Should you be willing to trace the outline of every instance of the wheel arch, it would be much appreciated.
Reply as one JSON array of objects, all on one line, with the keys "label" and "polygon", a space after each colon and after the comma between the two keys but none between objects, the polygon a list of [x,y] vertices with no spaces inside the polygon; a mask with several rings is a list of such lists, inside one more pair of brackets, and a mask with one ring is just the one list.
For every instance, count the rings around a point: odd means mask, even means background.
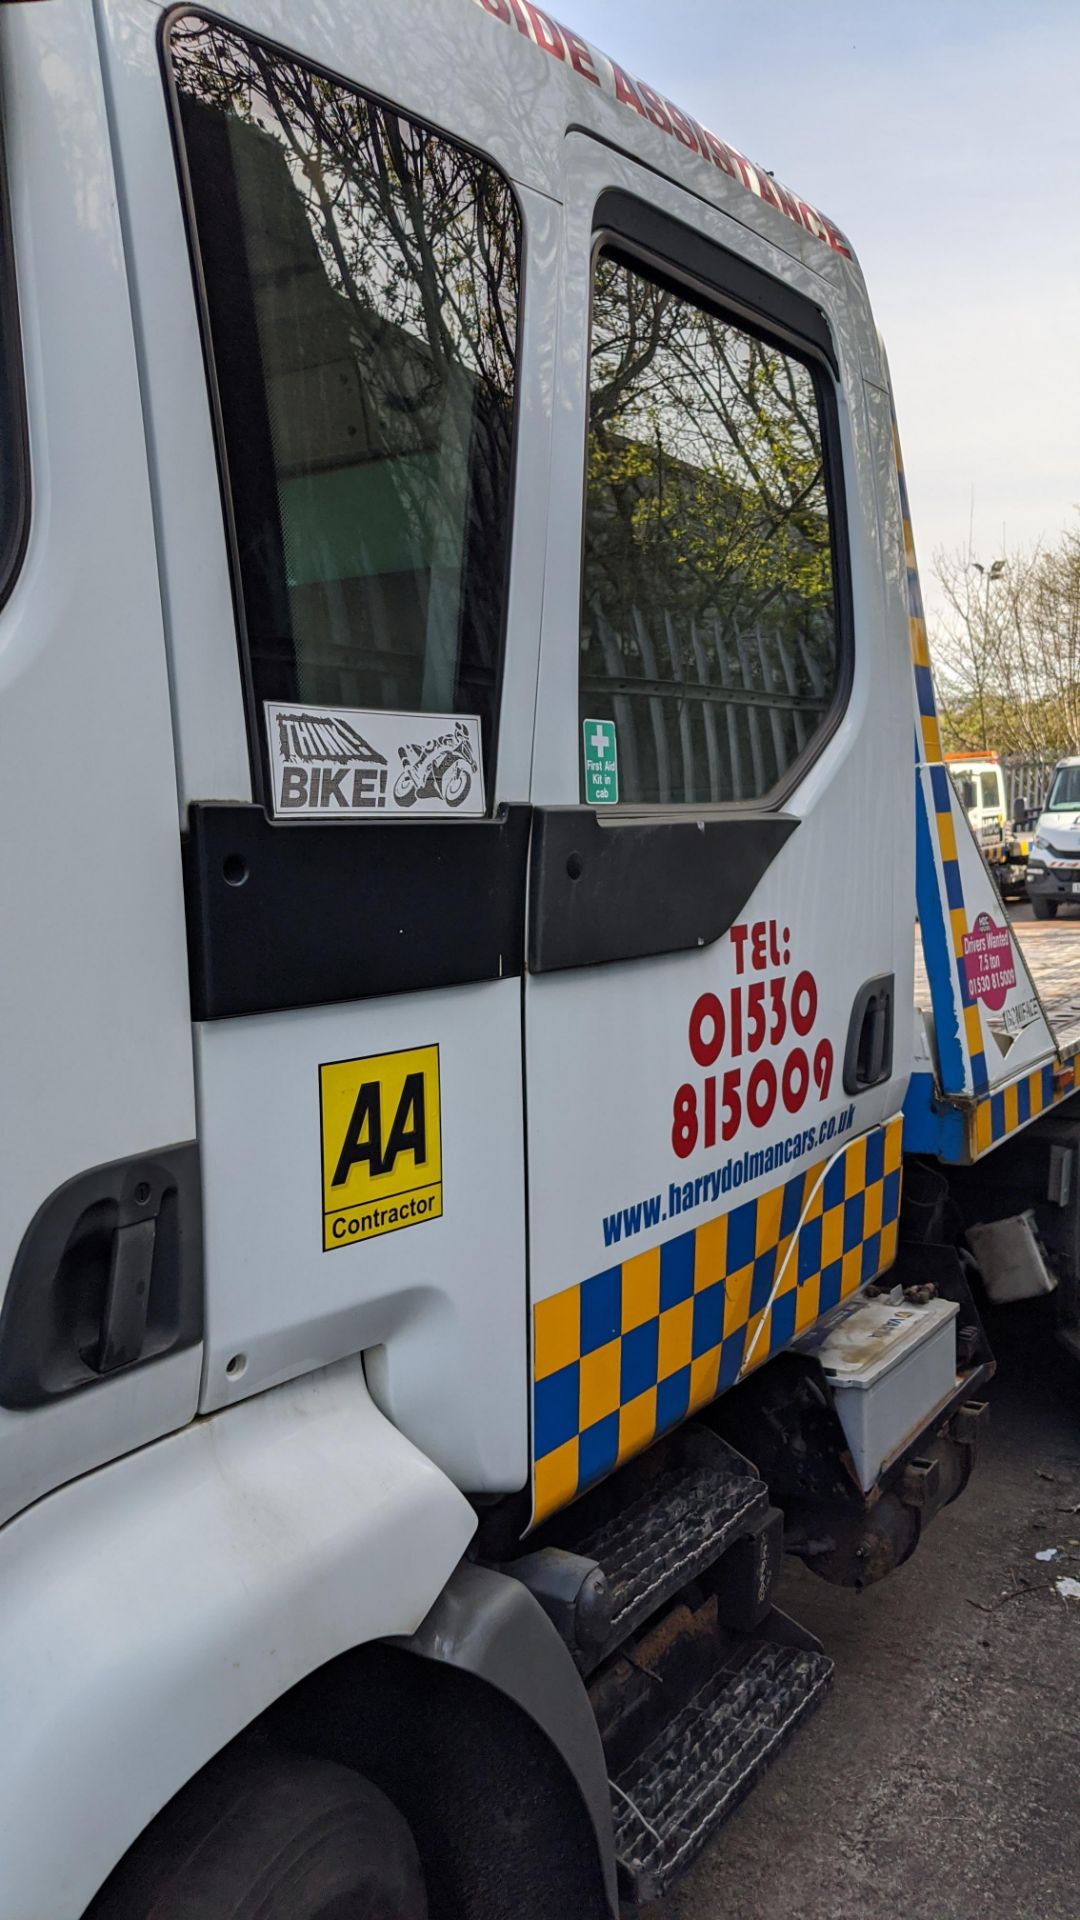
[{"label": "wheel arch", "polygon": [[[190,1801],[217,1808],[215,1781],[265,1769],[269,1759],[331,1762],[353,1770],[386,1796],[408,1825],[427,1883],[429,1920],[548,1920],[551,1912],[572,1912],[577,1920],[612,1920],[618,1909],[608,1787],[602,1747],[583,1684],[559,1636],[531,1594],[518,1581],[463,1561],[414,1635],[372,1642],[347,1650],[298,1682],[207,1764],[197,1777],[158,1816],[163,1858],[176,1855],[177,1831],[190,1847]],[[141,1890],[148,1862],[157,1860],[152,1823],[139,1834],[84,1918],[97,1920],[101,1897],[111,1918],[118,1886]]]},{"label": "wheel arch", "polygon": [[533,1596],[516,1580],[480,1565],[461,1564],[415,1635],[348,1652],[296,1688],[264,1718],[269,1738],[357,1768],[394,1802],[411,1826],[427,1876],[431,1920],[547,1920],[552,1912],[574,1913],[575,1920],[610,1920],[618,1909],[609,1789],[602,1745],[586,1691],[563,1641]]},{"label": "wheel arch", "polygon": [[0,1531],[0,1694],[6,1703],[0,1791],[9,1841],[0,1860],[0,1912],[76,1920],[133,1840],[205,1764],[313,1672],[368,1641],[415,1632],[446,1585],[475,1528],[475,1514],[461,1493],[373,1406],[358,1356],[266,1392],[113,1463],[49,1495]]}]

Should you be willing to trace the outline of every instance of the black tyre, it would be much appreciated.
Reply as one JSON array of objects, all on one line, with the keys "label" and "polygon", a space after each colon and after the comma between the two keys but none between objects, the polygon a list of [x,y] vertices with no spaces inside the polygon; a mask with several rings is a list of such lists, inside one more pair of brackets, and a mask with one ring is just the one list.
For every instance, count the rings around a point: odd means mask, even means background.
[{"label": "black tyre", "polygon": [[84,1920],[427,1920],[427,1902],[416,1847],[405,1821],[385,1796],[350,1768],[306,1757],[238,1751],[211,1763],[155,1820],[110,1877]]},{"label": "black tyre", "polygon": [[1034,918],[1041,921],[1056,917],[1058,911],[1059,901],[1052,899],[1042,898],[1035,896],[1031,901]]}]

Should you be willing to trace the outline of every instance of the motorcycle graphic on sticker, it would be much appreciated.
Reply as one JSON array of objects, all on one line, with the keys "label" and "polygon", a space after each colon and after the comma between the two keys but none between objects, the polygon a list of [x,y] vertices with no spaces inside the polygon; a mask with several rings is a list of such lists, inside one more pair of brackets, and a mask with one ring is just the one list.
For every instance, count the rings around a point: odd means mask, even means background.
[{"label": "motorcycle graphic on sticker", "polygon": [[467,727],[459,720],[452,730],[422,744],[414,743],[399,746],[398,752],[402,767],[393,789],[395,802],[408,808],[418,799],[441,799],[448,807],[457,808],[466,801],[478,768]]}]

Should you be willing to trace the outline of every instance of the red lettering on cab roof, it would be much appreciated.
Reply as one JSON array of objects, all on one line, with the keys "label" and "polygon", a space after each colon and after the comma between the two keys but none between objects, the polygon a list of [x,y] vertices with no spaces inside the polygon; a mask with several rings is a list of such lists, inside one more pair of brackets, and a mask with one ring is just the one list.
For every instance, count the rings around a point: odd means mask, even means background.
[{"label": "red lettering on cab roof", "polygon": [[826,217],[652,89],[631,75],[529,0],[475,0],[488,15],[515,29],[535,46],[569,66],[580,77],[697,155],[704,163],[728,174],[754,195],[840,255],[850,259],[851,252],[839,230]]}]

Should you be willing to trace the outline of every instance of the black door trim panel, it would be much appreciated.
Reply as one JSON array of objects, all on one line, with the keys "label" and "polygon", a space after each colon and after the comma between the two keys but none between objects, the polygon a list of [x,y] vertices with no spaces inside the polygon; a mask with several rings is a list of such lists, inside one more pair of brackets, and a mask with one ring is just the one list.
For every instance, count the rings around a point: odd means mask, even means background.
[{"label": "black door trim panel", "polygon": [[201,1021],[314,1006],[499,979],[522,973],[530,808],[511,805],[493,819],[289,823],[275,826],[258,804],[192,804],[184,854],[193,1019]]},{"label": "black door trim panel", "polygon": [[684,821],[600,823],[593,808],[536,808],[530,874],[528,967],[536,973],[696,949],[719,939],[732,926],[769,866],[799,824],[797,817],[782,813],[732,814],[719,819],[692,817]]}]

